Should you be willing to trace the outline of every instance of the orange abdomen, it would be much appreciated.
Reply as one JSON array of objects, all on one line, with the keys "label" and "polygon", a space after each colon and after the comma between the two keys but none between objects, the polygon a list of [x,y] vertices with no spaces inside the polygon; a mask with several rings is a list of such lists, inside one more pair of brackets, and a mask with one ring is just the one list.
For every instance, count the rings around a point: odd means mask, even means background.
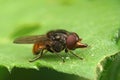
[{"label": "orange abdomen", "polygon": [[38,54],[39,54],[41,50],[45,49],[45,45],[43,44],[42,44],[38,43],[40,44],[36,43],[33,45],[33,54],[37,55]]}]

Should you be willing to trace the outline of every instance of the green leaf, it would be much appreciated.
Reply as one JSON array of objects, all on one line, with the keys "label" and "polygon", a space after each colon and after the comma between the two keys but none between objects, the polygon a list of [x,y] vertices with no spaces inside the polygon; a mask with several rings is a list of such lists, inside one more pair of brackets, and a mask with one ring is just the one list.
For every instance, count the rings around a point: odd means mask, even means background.
[{"label": "green leaf", "polygon": [[[0,3],[0,31],[1,29],[0,36],[0,66],[4,68],[0,68],[0,71],[2,71],[2,77],[0,74],[0,79],[4,79],[5,74],[9,78],[11,78],[17,80],[21,80],[25,78],[31,80],[39,78],[40,75],[46,77],[48,78],[46,79],[53,79],[53,77],[57,76],[59,77],[54,78],[55,80],[59,80],[63,79],[66,80],[70,80],[70,78],[76,80],[92,80],[97,78],[97,76],[96,69],[100,62],[108,56],[115,55],[118,51],[119,53],[119,48],[115,41],[114,42],[113,37],[116,32],[120,26],[120,4],[119,6],[120,1],[118,0],[84,0],[69,0],[64,0],[33,0],[16,0],[18,1],[11,0],[5,1],[1,0]],[[84,60],[80,60],[72,55],[70,53],[69,59],[66,59],[66,62],[64,63],[55,55],[49,52],[43,56],[40,60],[36,60],[38,61],[32,63],[28,62],[28,60],[33,58],[32,51],[32,45],[23,44],[23,45],[14,44],[12,43],[14,39],[15,38],[20,36],[29,35],[35,35],[44,34],[48,31],[54,29],[65,29],[69,31],[76,32],[82,39],[83,37],[83,43],[87,43],[89,46],[85,49],[78,49],[74,50],[75,53],[80,56],[84,58]],[[59,53],[59,54],[65,57],[68,55],[64,52]],[[27,28],[23,26],[25,25],[23,24],[27,24]],[[29,74],[24,77],[23,73],[24,74]],[[17,77],[21,75],[20,79]],[[32,77],[30,76],[35,76],[36,78]],[[51,75],[48,77],[46,76]],[[42,73],[43,70],[43,75]]]},{"label": "green leaf", "polygon": [[37,30],[41,27],[40,26],[39,24],[25,24],[21,26],[15,30],[14,31],[12,35],[11,33],[11,38],[15,38],[19,36],[20,37],[24,35],[26,35],[32,33],[32,32]]},{"label": "green leaf", "polygon": [[120,64],[120,53],[119,52],[114,55],[107,57],[102,61],[101,62],[101,63],[98,67],[98,71],[97,69],[98,73],[98,80],[119,80],[120,78],[120,68],[119,70]]},{"label": "green leaf", "polygon": [[[115,54],[110,56],[104,57],[106,58],[102,60],[99,64],[97,68],[97,75],[98,73],[97,79],[100,80],[119,80],[120,78],[120,68],[119,70],[120,64],[120,52],[118,52]],[[118,29],[115,34],[113,38],[113,39],[118,47],[119,49],[120,47],[120,29]]]}]

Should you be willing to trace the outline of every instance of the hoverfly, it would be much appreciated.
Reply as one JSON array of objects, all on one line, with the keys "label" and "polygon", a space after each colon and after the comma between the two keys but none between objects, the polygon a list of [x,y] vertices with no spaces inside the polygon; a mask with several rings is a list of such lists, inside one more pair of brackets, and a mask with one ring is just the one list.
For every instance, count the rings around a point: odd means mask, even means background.
[{"label": "hoverfly", "polygon": [[42,57],[42,56],[45,52],[43,51],[48,51],[55,54],[63,60],[63,62],[65,62],[64,58],[58,54],[60,52],[64,50],[67,54],[68,51],[72,54],[80,59],[84,59],[80,57],[73,53],[71,50],[74,50],[78,48],[83,48],[87,47],[87,44],[85,44],[81,43],[81,40],[83,39],[79,38],[79,36],[74,32],[70,32],[65,30],[59,29],[57,30],[53,30],[48,32],[44,35],[39,35],[31,36],[21,37],[14,40],[14,43],[21,44],[34,44],[33,49],[33,54],[38,56],[33,59],[29,61],[31,62],[36,61],[38,59]]}]

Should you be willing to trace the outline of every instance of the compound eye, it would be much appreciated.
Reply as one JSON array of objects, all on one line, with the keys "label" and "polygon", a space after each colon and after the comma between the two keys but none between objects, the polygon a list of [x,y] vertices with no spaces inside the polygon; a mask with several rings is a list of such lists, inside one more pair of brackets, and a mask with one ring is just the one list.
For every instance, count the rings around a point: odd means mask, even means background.
[{"label": "compound eye", "polygon": [[79,38],[79,36],[75,33],[72,34],[75,36],[77,41],[81,40],[83,39]]},{"label": "compound eye", "polygon": [[77,40],[76,41],[76,36],[73,34],[72,34],[68,36],[66,42],[67,48],[69,49],[73,49],[76,44]]}]

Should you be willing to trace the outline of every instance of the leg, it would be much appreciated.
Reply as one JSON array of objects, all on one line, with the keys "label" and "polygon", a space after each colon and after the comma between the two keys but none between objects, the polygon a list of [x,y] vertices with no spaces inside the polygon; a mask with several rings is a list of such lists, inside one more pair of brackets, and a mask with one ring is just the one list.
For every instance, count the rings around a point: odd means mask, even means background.
[{"label": "leg", "polygon": [[70,53],[77,57],[81,60],[82,60],[84,59],[75,54],[71,51],[69,51]]},{"label": "leg", "polygon": [[66,47],[65,51],[66,55],[66,59],[70,59],[70,55],[68,53],[69,51]]},{"label": "leg", "polygon": [[[34,58],[31,60],[29,60],[29,62],[33,62],[37,60],[42,57],[43,54],[43,50],[41,50],[39,54]],[[47,51],[44,52],[45,54]]]},{"label": "leg", "polygon": [[64,58],[58,54],[56,53],[55,52],[56,56],[57,56],[62,59],[63,63],[65,62]]}]

